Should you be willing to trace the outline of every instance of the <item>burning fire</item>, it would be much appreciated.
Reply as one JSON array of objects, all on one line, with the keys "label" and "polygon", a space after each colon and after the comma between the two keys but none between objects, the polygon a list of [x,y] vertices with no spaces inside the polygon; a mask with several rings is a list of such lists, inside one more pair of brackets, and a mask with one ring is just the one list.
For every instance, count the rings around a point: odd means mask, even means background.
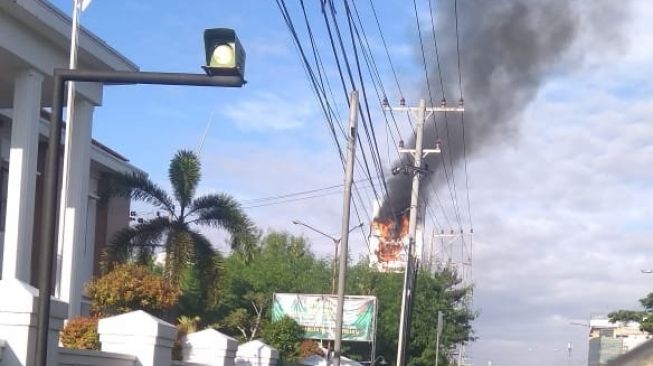
[{"label": "burning fire", "polygon": [[379,262],[389,262],[399,260],[404,244],[404,240],[408,233],[409,219],[407,213],[395,217],[385,218],[375,218],[372,223],[372,235],[378,237],[379,243],[378,248],[375,252]]}]

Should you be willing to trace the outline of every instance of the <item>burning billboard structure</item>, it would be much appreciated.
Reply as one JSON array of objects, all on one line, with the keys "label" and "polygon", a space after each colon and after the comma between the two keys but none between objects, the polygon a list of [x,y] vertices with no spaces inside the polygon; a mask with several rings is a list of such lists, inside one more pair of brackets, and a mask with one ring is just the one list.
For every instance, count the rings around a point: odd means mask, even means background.
[{"label": "burning billboard structure", "polygon": [[[409,209],[398,214],[382,216],[379,215],[378,204],[375,204],[374,220],[372,222],[370,236],[370,265],[376,267],[379,271],[388,272],[394,272],[403,271],[407,261],[407,253],[409,241]],[[423,233],[422,214],[418,211],[417,224],[416,245],[415,252],[418,258],[421,258],[423,243],[422,233]]]}]

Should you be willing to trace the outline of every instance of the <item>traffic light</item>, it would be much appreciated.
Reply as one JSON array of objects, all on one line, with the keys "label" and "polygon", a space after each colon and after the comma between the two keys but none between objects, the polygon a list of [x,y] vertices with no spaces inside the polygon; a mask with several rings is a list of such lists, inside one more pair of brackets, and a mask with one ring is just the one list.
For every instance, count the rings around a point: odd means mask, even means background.
[{"label": "traffic light", "polygon": [[239,76],[244,79],[245,61],[246,54],[233,29],[223,28],[214,28],[204,30],[204,38],[206,57],[206,66],[202,67],[209,76]]}]

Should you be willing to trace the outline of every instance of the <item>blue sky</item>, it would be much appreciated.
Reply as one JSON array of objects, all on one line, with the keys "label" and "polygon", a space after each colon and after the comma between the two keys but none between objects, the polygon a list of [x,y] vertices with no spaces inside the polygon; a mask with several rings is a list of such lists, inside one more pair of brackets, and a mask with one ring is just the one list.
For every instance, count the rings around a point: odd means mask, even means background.
[{"label": "blue sky", "polygon": [[[650,291],[652,278],[644,277],[638,269],[653,267],[649,240],[653,232],[653,124],[653,51],[649,45],[653,43],[653,6],[645,0],[632,0],[633,9],[623,29],[623,39],[605,52],[605,39],[583,39],[571,67],[555,69],[518,117],[519,128],[470,157],[469,170],[475,234],[474,253],[475,304],[481,315],[476,324],[478,340],[471,348],[473,365],[523,365],[526,358],[531,366],[557,365],[565,363],[567,341],[573,343],[572,365],[586,365],[587,330],[568,323],[586,321],[590,314],[637,306],[637,300]],[[212,27],[234,27],[247,51],[247,85],[241,89],[119,86],[105,88],[104,106],[96,109],[93,136],[123,154],[165,186],[167,162],[178,148],[196,149],[209,119],[212,123],[201,155],[204,168],[203,192],[226,191],[244,200],[340,184],[343,170],[288,33],[274,1],[172,1],[94,0],[82,18],[82,24],[146,71],[199,72],[204,59],[201,30]],[[335,235],[340,230],[341,196],[336,194],[318,198],[247,210],[262,228],[282,229],[309,236],[315,251],[325,256],[332,252],[330,241],[291,225],[290,220],[301,219]],[[410,102],[416,103],[423,85],[417,49],[415,22],[410,2],[375,1],[401,82]],[[384,60],[383,49],[365,1],[358,1],[377,60]],[[398,99],[386,61],[379,64],[391,101]],[[361,234],[352,236],[352,256],[357,257],[367,251]],[[71,0],[56,0],[52,2],[70,14]],[[370,192],[362,188],[362,195],[369,212]],[[386,149],[385,132],[379,132],[384,158]],[[223,235],[212,231],[211,236],[220,245]],[[318,13],[312,12],[314,24],[321,24]],[[330,70],[334,87],[338,86],[335,71]],[[456,171],[460,183],[463,172]]]}]

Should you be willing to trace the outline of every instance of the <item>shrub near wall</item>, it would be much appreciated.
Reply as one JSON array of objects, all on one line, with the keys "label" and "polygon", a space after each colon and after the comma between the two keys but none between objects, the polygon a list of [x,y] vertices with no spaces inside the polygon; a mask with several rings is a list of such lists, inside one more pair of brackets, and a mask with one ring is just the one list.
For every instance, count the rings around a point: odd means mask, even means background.
[{"label": "shrub near wall", "polygon": [[61,332],[60,337],[61,342],[65,348],[99,350],[100,348],[99,335],[97,330],[98,326],[98,318],[94,317],[77,317],[67,321],[66,325]]},{"label": "shrub near wall", "polygon": [[91,281],[86,287],[86,291],[91,301],[91,317],[78,317],[69,320],[60,334],[60,340],[64,347],[76,349],[99,349],[99,336],[97,332],[98,318],[115,315],[137,310],[142,310],[159,317],[166,311],[175,306],[180,296],[180,291],[178,287],[172,285],[160,275],[153,273],[148,267],[130,264],[124,264],[117,266],[107,274]]},{"label": "shrub near wall", "polygon": [[143,310],[153,315],[161,317],[165,312],[175,306],[181,293],[179,288],[171,284],[160,275],[154,273],[146,266],[131,264],[123,264],[115,267],[112,271],[90,282],[87,286],[86,291],[91,301],[91,310],[94,315],[103,316],[115,315],[137,310]]}]

